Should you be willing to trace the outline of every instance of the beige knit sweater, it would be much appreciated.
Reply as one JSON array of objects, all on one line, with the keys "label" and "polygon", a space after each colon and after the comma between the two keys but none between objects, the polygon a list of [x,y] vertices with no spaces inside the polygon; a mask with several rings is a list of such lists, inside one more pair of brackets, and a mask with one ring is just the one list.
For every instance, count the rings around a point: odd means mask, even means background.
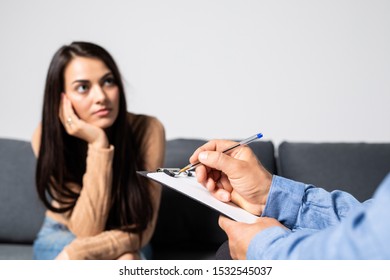
[{"label": "beige knit sweater", "polygon": [[[153,219],[146,230],[142,233],[142,245],[139,241],[140,239],[137,234],[116,230],[104,230],[109,211],[110,192],[112,180],[112,164],[114,152],[113,145],[106,149],[98,149],[89,145],[87,155],[86,172],[83,177],[83,186],[72,184],[72,188],[79,191],[80,195],[72,212],[63,214],[54,212],[47,210],[46,215],[67,226],[72,233],[76,235],[76,239],[64,248],[71,259],[115,259],[126,253],[136,253],[139,249],[150,241],[156,224],[161,193],[161,186],[151,181],[148,185],[151,194],[154,212]],[[163,164],[165,145],[165,134],[163,125],[154,117],[148,117],[148,126],[145,139],[142,145],[145,145],[146,157],[145,161],[147,170],[155,170]],[[32,141],[33,150],[38,156],[41,134],[41,125],[39,125],[34,134]],[[139,124],[140,116],[128,112],[128,120],[136,131]]]}]

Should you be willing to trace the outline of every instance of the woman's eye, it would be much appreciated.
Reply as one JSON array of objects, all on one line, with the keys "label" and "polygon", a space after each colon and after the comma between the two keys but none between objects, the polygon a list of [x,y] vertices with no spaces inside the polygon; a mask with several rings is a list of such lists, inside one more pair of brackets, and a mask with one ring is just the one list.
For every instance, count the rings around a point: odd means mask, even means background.
[{"label": "woman's eye", "polygon": [[82,93],[86,92],[88,90],[88,86],[84,84],[82,85],[77,86],[76,90],[78,91],[76,92]]},{"label": "woman's eye", "polygon": [[115,84],[115,81],[113,77],[109,77],[104,80],[104,85],[110,86]]}]

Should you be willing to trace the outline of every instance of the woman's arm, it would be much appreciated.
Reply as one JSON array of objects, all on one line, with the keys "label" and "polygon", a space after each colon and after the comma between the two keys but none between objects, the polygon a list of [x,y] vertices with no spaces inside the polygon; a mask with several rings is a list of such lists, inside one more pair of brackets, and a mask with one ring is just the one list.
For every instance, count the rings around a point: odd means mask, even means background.
[{"label": "woman's arm", "polygon": [[[153,171],[162,166],[164,161],[166,140],[165,139],[165,132],[164,128],[162,124],[158,119],[154,118],[150,118],[149,128],[146,134],[145,141],[145,166],[146,170]],[[159,207],[160,207],[161,193],[161,185],[151,180],[147,180],[150,193],[153,210],[153,216],[151,221],[147,228],[143,233],[142,240],[142,247],[149,242],[154,232],[155,226],[157,222]]]},{"label": "woman's arm", "polygon": [[36,158],[38,158],[40,146],[41,136],[42,130],[42,126],[40,122],[34,131],[31,141],[32,149]]},{"label": "woman's arm", "polygon": [[83,177],[83,185],[76,203],[68,217],[67,226],[77,237],[84,237],[96,235],[104,231],[110,208],[112,177],[112,164],[114,152],[114,147],[111,145],[109,149],[100,148],[96,148],[89,144],[87,156],[86,171]]},{"label": "woman's arm", "polygon": [[[142,243],[140,243],[140,239],[138,234],[130,233],[117,230],[105,231],[95,236],[80,238],[76,239],[69,245],[65,249],[70,259],[115,259],[126,253],[133,253],[137,252],[144,246],[149,243],[154,231],[157,220],[161,194],[161,186],[149,179],[147,188],[149,188],[153,207],[153,217],[147,228],[142,235]],[[151,118],[146,135],[144,144],[146,154],[145,155],[146,170],[155,170],[163,164],[165,149],[165,133],[163,125],[156,118]]]},{"label": "woman's arm", "polygon": [[[87,170],[83,177],[83,186],[76,204],[71,213],[62,214],[67,217],[59,219],[78,237],[83,237],[92,236],[101,233],[104,229],[109,210],[109,204],[111,192],[112,174],[112,162],[114,153],[114,149],[111,145],[109,148],[99,148],[89,145],[86,162]],[[32,139],[32,146],[35,156],[39,155],[42,125],[40,123],[34,132]],[[73,190],[77,191],[81,188],[76,184],[68,183]],[[59,214],[53,213],[54,218],[58,219]]]},{"label": "woman's arm", "polygon": [[114,260],[126,253],[132,253],[137,254],[142,246],[139,242],[139,236],[135,234],[121,231],[119,230],[111,230],[109,231],[105,231],[95,236],[77,238],[64,248],[60,255],[65,253],[69,259],[76,260]]},{"label": "woman's arm", "polygon": [[[100,233],[104,230],[107,217],[109,213],[109,204],[111,192],[112,176],[112,164],[114,149],[112,146],[107,149],[93,147],[89,145],[87,160],[87,170],[83,178],[83,186],[76,204],[69,219],[68,224],[69,229],[78,237],[92,236]],[[155,170],[163,164],[165,149],[165,133],[163,125],[155,118],[150,117],[143,144],[145,152],[145,168],[148,170]],[[150,192],[154,212],[152,222],[152,227],[149,227],[144,233],[143,239],[150,239],[153,232],[157,217],[161,193],[161,186],[149,180],[148,185]]]}]

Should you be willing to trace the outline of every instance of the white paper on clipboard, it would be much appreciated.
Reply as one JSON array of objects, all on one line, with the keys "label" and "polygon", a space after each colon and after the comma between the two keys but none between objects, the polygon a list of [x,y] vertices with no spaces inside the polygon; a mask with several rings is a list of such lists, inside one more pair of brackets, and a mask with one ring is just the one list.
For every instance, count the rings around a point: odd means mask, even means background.
[{"label": "white paper on clipboard", "polygon": [[210,192],[197,182],[195,177],[191,176],[185,176],[173,177],[168,175],[163,172],[137,172],[140,174],[156,181],[195,200],[208,206],[216,210],[230,218],[239,222],[248,223],[254,223],[259,217],[250,213],[236,205],[232,203],[228,203],[222,202],[214,197]]}]

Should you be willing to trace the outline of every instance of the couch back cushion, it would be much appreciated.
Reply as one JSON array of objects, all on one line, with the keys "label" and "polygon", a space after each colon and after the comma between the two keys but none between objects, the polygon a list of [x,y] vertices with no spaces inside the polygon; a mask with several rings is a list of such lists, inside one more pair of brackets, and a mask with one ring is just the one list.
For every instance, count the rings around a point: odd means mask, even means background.
[{"label": "couch back cushion", "polygon": [[39,201],[35,185],[35,169],[36,161],[29,142],[17,140],[5,139],[0,139],[0,207],[1,211],[0,218],[0,242],[9,243],[32,243],[42,223],[44,216],[44,207]]},{"label": "couch back cushion", "polygon": [[[171,251],[200,250],[214,248],[215,251],[221,243],[226,240],[226,234],[218,227],[218,219],[219,215],[216,211],[177,192],[167,187],[163,187],[159,217],[154,236],[152,240],[152,244],[155,249],[166,249]],[[188,159],[197,148],[208,141],[200,139],[176,139],[167,141],[164,167],[179,168],[183,167],[189,163]],[[274,147],[271,142],[254,142],[249,145],[262,161],[264,165],[271,172],[275,172]]]},{"label": "couch back cushion", "polygon": [[349,192],[361,201],[371,198],[374,191],[390,170],[390,144],[358,143],[296,143],[284,142],[280,144],[278,151],[278,172],[282,176],[295,180],[316,185],[330,191],[337,189]]}]

